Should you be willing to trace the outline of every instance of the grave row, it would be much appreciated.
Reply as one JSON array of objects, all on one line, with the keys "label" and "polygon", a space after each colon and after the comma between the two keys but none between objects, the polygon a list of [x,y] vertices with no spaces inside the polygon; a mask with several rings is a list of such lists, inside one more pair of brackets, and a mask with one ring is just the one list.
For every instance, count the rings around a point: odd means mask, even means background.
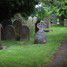
[{"label": "grave row", "polygon": [[29,38],[29,32],[30,32],[28,27],[24,25],[22,25],[22,23],[16,20],[12,25],[9,25],[5,26],[5,28],[3,28],[3,27],[0,23],[0,40],[28,40]]},{"label": "grave row", "polygon": [[[0,23],[0,40],[29,40],[30,38],[30,30],[28,26],[24,25],[22,25],[22,23],[18,20],[17,20],[12,23],[14,24],[6,25],[4,28]],[[46,25],[42,22],[41,22],[38,20],[35,24],[35,33],[34,40],[34,44],[42,44],[46,43],[46,38],[44,28],[46,28]]]}]

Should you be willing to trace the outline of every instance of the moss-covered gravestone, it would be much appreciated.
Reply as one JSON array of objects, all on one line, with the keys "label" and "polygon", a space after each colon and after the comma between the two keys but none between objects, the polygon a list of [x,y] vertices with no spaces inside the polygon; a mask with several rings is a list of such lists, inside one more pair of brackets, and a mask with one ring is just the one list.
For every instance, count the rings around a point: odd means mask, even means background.
[{"label": "moss-covered gravestone", "polygon": [[67,28],[67,19],[64,19],[64,26],[66,26]]},{"label": "moss-covered gravestone", "polygon": [[45,44],[46,42],[46,38],[44,30],[45,26],[46,27],[44,23],[39,23],[38,22],[37,27],[40,29],[35,33],[34,44]]},{"label": "moss-covered gravestone", "polygon": [[20,20],[16,20],[15,22],[14,20],[13,26],[15,27],[16,35],[16,40],[29,40],[29,34],[30,30],[29,29],[26,25],[22,25],[22,22]]},{"label": "moss-covered gravestone", "polygon": [[15,40],[15,28],[11,25],[7,25],[9,26],[6,26],[4,31],[5,33],[5,40]]}]

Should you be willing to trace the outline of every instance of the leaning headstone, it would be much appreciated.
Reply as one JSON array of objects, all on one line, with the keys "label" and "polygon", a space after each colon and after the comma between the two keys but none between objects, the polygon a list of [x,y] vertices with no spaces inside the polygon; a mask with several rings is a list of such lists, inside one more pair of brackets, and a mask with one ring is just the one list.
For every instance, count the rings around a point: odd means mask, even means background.
[{"label": "leaning headstone", "polygon": [[30,36],[29,35],[30,31],[28,27],[26,26],[22,26],[21,30],[23,31],[20,31],[20,40],[29,40]]},{"label": "leaning headstone", "polygon": [[38,23],[37,26],[39,29],[35,34],[34,44],[45,44],[46,42],[46,38],[44,30],[45,26],[46,25],[42,23]]},{"label": "leaning headstone", "polygon": [[7,25],[9,26],[6,26],[4,31],[5,33],[5,40],[15,40],[15,28],[11,25]]},{"label": "leaning headstone", "polygon": [[1,37],[2,25],[0,23],[0,40],[1,42]]},{"label": "leaning headstone", "polygon": [[67,28],[67,19],[64,19],[64,26],[66,26]]},{"label": "leaning headstone", "polygon": [[17,20],[13,22],[13,26],[15,27],[16,35],[16,40],[20,40],[20,35],[22,31],[22,22],[21,24],[20,20]]}]

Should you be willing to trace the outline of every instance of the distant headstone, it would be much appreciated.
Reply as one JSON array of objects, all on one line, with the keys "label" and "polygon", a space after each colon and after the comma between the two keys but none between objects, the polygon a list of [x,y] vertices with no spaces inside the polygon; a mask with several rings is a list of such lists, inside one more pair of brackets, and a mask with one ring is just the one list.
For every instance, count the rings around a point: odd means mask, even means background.
[{"label": "distant headstone", "polygon": [[44,30],[45,26],[46,25],[42,23],[38,23],[37,26],[38,30],[39,29],[35,34],[34,44],[45,44],[46,42],[46,38]]},{"label": "distant headstone", "polygon": [[30,36],[29,35],[30,31],[28,27],[26,26],[22,26],[21,30],[22,30],[20,33],[20,40],[29,40]]},{"label": "distant headstone", "polygon": [[9,26],[6,26],[4,31],[5,33],[5,40],[15,40],[15,28],[11,25],[7,25]]},{"label": "distant headstone", "polygon": [[5,31],[3,30],[5,30],[2,26],[1,33],[1,40],[4,40],[5,38]]},{"label": "distant headstone", "polygon": [[0,40],[1,42],[1,37],[2,25],[0,23]]},{"label": "distant headstone", "polygon": [[57,16],[54,14],[53,13],[50,17],[52,23],[55,24],[57,23]]},{"label": "distant headstone", "polygon": [[51,26],[50,21],[50,17],[48,15],[46,18],[45,16],[44,23],[46,24],[46,28],[49,28]]},{"label": "distant headstone", "polygon": [[16,35],[16,40],[20,40],[20,38],[22,30],[22,23],[18,20],[17,20],[13,22],[13,26],[15,27]]},{"label": "distant headstone", "polygon": [[64,26],[66,26],[67,28],[67,19],[64,19]]}]

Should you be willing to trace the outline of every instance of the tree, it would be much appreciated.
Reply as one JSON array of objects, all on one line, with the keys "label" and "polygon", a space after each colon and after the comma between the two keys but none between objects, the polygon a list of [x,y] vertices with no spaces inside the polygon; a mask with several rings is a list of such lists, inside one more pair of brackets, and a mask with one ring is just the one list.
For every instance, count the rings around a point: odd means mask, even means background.
[{"label": "tree", "polygon": [[67,0],[42,0],[40,1],[44,3],[44,5],[47,5],[45,6],[50,7],[50,10],[53,12],[51,13],[55,13],[58,17],[60,21],[60,24],[63,25],[64,19],[67,18]]},{"label": "tree", "polygon": [[18,12],[22,14],[22,16],[25,16],[23,17],[30,15],[33,11],[34,13],[34,10],[35,6],[34,8],[35,4],[37,4],[38,1],[36,0],[0,0],[0,22],[4,20],[4,19],[8,19],[13,16],[14,16],[14,14],[18,13]]}]

